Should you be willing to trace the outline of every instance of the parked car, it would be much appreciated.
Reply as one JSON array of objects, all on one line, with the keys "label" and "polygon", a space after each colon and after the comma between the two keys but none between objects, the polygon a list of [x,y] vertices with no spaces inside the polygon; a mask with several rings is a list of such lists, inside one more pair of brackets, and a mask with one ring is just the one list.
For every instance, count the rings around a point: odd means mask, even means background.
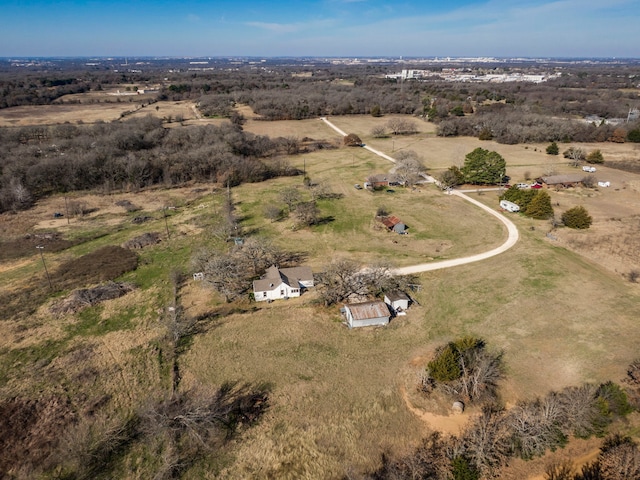
[{"label": "parked car", "polygon": [[534,183],[530,185],[530,188],[537,189],[539,189],[543,187],[541,184],[538,183]]},{"label": "parked car", "polygon": [[582,170],[586,172],[592,173],[596,171],[596,167],[590,166],[584,166],[583,165]]},{"label": "parked car", "polygon": [[518,183],[517,186],[517,188],[522,189],[526,189],[530,188],[530,185],[526,183]]},{"label": "parked car", "polygon": [[355,188],[359,190],[363,188],[362,187],[360,184],[355,184],[354,187]]}]

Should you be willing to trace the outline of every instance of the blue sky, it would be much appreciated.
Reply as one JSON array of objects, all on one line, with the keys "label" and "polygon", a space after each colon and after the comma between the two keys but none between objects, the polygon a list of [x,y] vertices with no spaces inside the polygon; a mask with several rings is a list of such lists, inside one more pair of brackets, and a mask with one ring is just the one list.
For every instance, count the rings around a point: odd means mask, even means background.
[{"label": "blue sky", "polygon": [[393,2],[372,0],[230,1],[103,0],[73,1],[0,0],[0,56],[360,56],[469,56],[640,57],[640,0],[500,0],[402,1]]}]

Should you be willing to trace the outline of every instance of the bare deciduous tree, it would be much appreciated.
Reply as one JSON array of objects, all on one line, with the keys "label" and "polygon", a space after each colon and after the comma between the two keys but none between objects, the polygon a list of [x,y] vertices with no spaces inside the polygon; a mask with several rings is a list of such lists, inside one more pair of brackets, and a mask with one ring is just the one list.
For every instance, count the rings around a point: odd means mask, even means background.
[{"label": "bare deciduous tree", "polygon": [[426,169],[422,161],[416,152],[411,150],[402,150],[396,156],[396,160],[395,173],[404,184],[410,186],[416,183],[421,177],[421,175]]},{"label": "bare deciduous tree", "polygon": [[576,147],[568,147],[570,148],[563,152],[563,156],[568,159],[570,165],[576,167],[580,165],[580,162],[586,158],[586,153],[582,148]]},{"label": "bare deciduous tree", "polygon": [[302,196],[299,190],[295,187],[287,187],[280,191],[280,200],[287,205],[289,212],[293,212],[298,204],[301,200]]},{"label": "bare deciduous tree", "polygon": [[414,121],[402,118],[392,118],[387,122],[386,127],[391,131],[393,135],[407,135],[416,133],[418,130],[415,122]]},{"label": "bare deciduous tree", "polygon": [[372,128],[370,134],[375,138],[384,138],[388,136],[386,127],[381,125]]},{"label": "bare deciduous tree", "polygon": [[554,448],[559,445],[562,439],[562,433],[559,428],[560,404],[556,396],[548,396],[543,399],[530,402],[522,402],[515,406],[508,414],[509,424],[514,434],[516,449],[522,458],[528,459],[543,455],[548,448]]},{"label": "bare deciduous tree", "polygon": [[264,207],[264,217],[274,222],[282,218],[283,214],[283,209],[273,204],[269,204]]},{"label": "bare deciduous tree", "polygon": [[246,264],[238,258],[228,254],[219,253],[209,256],[202,262],[200,270],[204,273],[204,279],[205,283],[211,286],[225,298],[225,301],[229,302],[242,294],[248,289],[249,285],[246,275]]},{"label": "bare deciduous tree", "polygon": [[595,398],[597,391],[597,387],[589,384],[585,384],[578,387],[567,387],[560,392],[558,397],[561,403],[562,412],[561,423],[561,427],[566,435],[571,434],[583,438],[587,437],[593,433],[593,423],[597,413],[596,409]]},{"label": "bare deciduous tree", "polygon": [[602,478],[616,480],[636,479],[640,478],[640,451],[637,444],[629,437],[618,435],[614,435],[605,440],[598,460]]},{"label": "bare deciduous tree", "polygon": [[320,211],[315,201],[308,202],[303,202],[298,204],[294,213],[296,219],[299,225],[304,226],[310,226],[318,223],[319,215]]},{"label": "bare deciduous tree", "polygon": [[458,449],[488,478],[507,462],[510,454],[511,444],[511,433],[503,411],[494,409],[490,407],[484,407],[482,415],[466,428],[459,440],[461,444]]}]

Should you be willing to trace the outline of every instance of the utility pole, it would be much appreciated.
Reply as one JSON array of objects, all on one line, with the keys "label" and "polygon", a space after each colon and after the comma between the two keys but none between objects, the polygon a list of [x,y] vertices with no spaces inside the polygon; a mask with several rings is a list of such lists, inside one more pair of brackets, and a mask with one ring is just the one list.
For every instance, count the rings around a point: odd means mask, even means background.
[{"label": "utility pole", "polygon": [[69,213],[68,205],[67,201],[67,197],[65,194],[64,198],[65,202],[65,212],[67,219],[68,226],[70,224]]},{"label": "utility pole", "polygon": [[44,259],[43,252],[44,246],[40,245],[39,245],[35,248],[39,249],[42,262],[45,270],[49,285],[49,286],[52,291],[52,284],[50,276]]},{"label": "utility pole", "polygon": [[167,209],[166,205],[163,209],[164,218],[166,230],[168,240],[170,238],[170,234],[168,226],[167,213],[166,214]]}]

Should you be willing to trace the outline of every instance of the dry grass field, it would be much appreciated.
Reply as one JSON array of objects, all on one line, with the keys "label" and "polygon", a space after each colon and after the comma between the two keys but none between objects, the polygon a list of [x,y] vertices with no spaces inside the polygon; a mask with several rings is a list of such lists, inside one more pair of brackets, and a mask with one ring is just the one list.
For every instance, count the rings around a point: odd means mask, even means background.
[{"label": "dry grass field", "polygon": [[[572,205],[585,205],[594,218],[593,228],[582,232],[551,228],[549,223],[512,215],[522,238],[512,250],[487,261],[421,275],[422,289],[414,294],[418,303],[387,327],[349,330],[342,324],[338,309],[321,307],[313,290],[296,299],[268,304],[239,303],[238,312],[218,317],[194,338],[180,360],[183,390],[196,385],[215,386],[227,381],[266,383],[271,387],[270,408],[258,425],[246,432],[214,467],[205,462],[188,471],[185,478],[267,478],[290,479],[344,478],[377,468],[382,452],[408,452],[433,427],[453,433],[474,413],[472,409],[452,422],[432,415],[429,403],[416,392],[416,378],[436,346],[465,334],[485,338],[488,348],[503,351],[508,374],[500,392],[506,405],[574,384],[622,379],[627,365],[637,356],[640,287],[623,278],[631,269],[640,268],[640,176],[609,169],[604,164],[595,175],[612,183],[609,189],[572,189],[551,193],[557,216]],[[72,200],[85,203],[91,213],[79,218],[53,218],[52,212],[64,212],[64,197],[47,198],[25,213],[0,216],[2,241],[18,241],[26,235],[53,231],[77,243],[60,251],[44,251],[50,270],[107,245],[118,245],[145,232],[162,232],[162,243],[140,250],[137,269],[118,278],[138,285],[137,291],[77,313],[53,316],[48,309],[62,294],[49,295],[39,252],[4,260],[0,268],[0,296],[29,292],[33,312],[18,321],[0,321],[0,385],[4,396],[71,392],[77,412],[98,403],[114,415],[167,387],[169,375],[162,351],[165,312],[172,295],[169,273],[178,267],[188,275],[177,296],[187,315],[202,316],[225,307],[219,296],[192,278],[191,254],[202,246],[220,245],[211,234],[226,192],[209,185],[108,195],[76,193]],[[318,271],[333,257],[348,257],[364,263],[385,259],[399,266],[466,255],[494,248],[507,237],[501,224],[456,197],[445,196],[433,186],[374,193],[353,188],[370,174],[389,171],[391,165],[362,148],[341,148],[288,158],[293,165],[305,169],[314,183],[323,185],[342,198],[319,201],[322,223],[308,229],[294,229],[291,218],[273,222],[264,218],[264,206],[277,203],[281,189],[295,185],[308,198],[300,176],[235,187],[231,192],[245,231],[270,238],[281,248],[307,253],[307,263]],[[370,128],[389,119],[368,117],[332,117],[336,125],[386,153],[411,148],[420,154],[432,173],[463,161],[465,154],[478,146],[502,153],[514,182],[552,170],[573,172],[560,158],[544,155],[544,146],[500,145],[468,138],[436,138],[433,125],[416,120],[421,132],[410,137],[370,139]],[[248,121],[244,129],[258,134],[334,140],[337,135],[319,120],[276,122]],[[599,444],[593,440],[570,442],[568,449],[528,463],[516,462],[504,478],[540,478],[549,456],[585,457]],[[380,206],[406,221],[410,235],[398,236],[378,228],[373,216]],[[628,145],[596,145],[606,157],[637,158],[637,151]],[[135,458],[124,458],[121,476],[145,479],[145,472]],[[497,209],[497,192],[482,192],[473,197]],[[640,422],[635,415],[624,431],[638,435]],[[140,208],[133,213],[115,204],[125,198]],[[173,206],[165,225],[162,208]],[[149,217],[145,223],[132,223],[135,216]],[[208,122],[193,118],[185,123]]]}]

